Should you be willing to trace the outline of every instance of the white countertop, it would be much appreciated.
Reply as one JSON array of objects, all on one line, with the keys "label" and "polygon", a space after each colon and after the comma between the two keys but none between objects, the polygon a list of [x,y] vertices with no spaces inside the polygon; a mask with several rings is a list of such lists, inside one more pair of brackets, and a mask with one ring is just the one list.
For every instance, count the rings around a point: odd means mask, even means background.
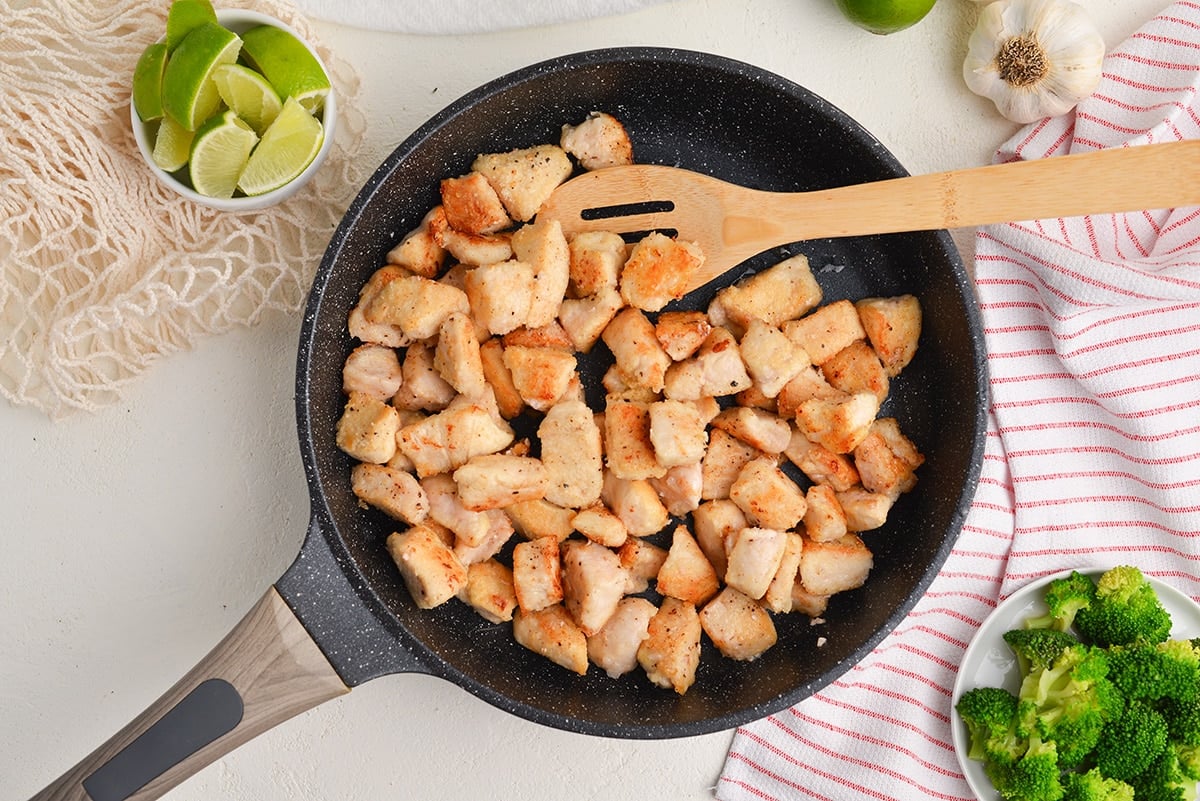
[{"label": "white countertop", "polygon": [[[276,315],[252,329],[212,338],[155,366],[111,409],[58,422],[0,402],[0,534],[0,783],[5,798],[26,799],[124,725],[187,671],[231,628],[292,561],[307,525],[308,500],[295,429],[292,382],[301,315]],[[800,83],[843,109],[876,135],[912,173],[981,165],[1016,128],[964,87],[959,71],[977,6],[968,0],[942,0],[919,26],[887,38],[866,34],[843,20],[831,0],[680,0],[624,16],[549,27],[449,38],[373,33],[319,22],[322,39],[361,71],[361,103],[370,123],[363,155],[370,170],[424,120],[471,88],[511,70],[566,52],[609,46],[654,45],[704,50],[754,63]],[[279,726],[194,776],[167,796],[175,801],[264,801],[268,799],[491,798],[710,799],[732,732],[661,742],[603,740],[540,727],[492,708],[455,685],[425,676],[401,675],[376,680]],[[1166,0],[1083,0],[1111,48],[1166,5]],[[954,235],[970,257],[970,231]]]}]

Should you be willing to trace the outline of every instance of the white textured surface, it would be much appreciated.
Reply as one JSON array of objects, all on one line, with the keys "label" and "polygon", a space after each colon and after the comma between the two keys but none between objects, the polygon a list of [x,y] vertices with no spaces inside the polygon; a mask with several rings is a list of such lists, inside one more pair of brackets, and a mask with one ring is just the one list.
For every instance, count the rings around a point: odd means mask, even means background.
[{"label": "white textured surface", "polygon": [[[155,367],[121,404],[101,413],[55,424],[30,411],[0,406],[0,783],[6,798],[25,799],[121,727],[204,655],[283,571],[297,550],[307,521],[307,496],[294,427],[291,385],[300,319],[275,316],[255,328],[212,339]],[[320,24],[325,41],[358,66],[363,78],[362,104],[371,123],[364,157],[372,168],[426,118],[471,88],[512,69],[569,51],[622,45],[663,45],[705,50],[755,63],[807,86],[857,118],[915,172],[979,165],[1015,129],[964,88],[958,72],[976,6],[967,0],[941,0],[921,26],[882,39],[843,23],[831,0],[681,0],[627,15],[556,26],[458,37],[421,37]],[[382,678],[280,726],[184,783],[168,796],[175,801],[231,801],[406,798],[439,799],[485,798],[706,799],[721,767],[730,733],[664,743],[600,740],[546,729],[494,710],[453,685],[424,676]],[[1156,0],[1087,0],[1108,44],[1117,43],[1165,4]]]}]

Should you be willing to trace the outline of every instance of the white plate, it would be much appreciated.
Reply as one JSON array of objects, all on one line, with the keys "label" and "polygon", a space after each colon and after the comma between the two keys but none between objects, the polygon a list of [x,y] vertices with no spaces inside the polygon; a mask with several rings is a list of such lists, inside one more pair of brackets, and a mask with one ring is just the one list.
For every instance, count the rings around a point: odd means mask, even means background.
[{"label": "white plate", "polygon": [[[1027,617],[1046,613],[1047,609],[1043,600],[1044,590],[1048,583],[1071,572],[1067,570],[1037,579],[1019,589],[997,607],[984,622],[965,652],[952,692],[952,709],[964,692],[982,686],[1004,687],[1015,694],[1019,689],[1021,678],[1015,657],[1003,638],[1004,632],[1021,626]],[[1200,637],[1200,607],[1183,592],[1152,577],[1147,577],[1172,619],[1171,638],[1178,639]],[[969,785],[976,796],[983,801],[997,801],[999,796],[984,772],[983,763],[968,758],[969,738],[966,726],[955,711],[952,715],[952,739],[956,755]],[[1098,580],[1104,569],[1079,569],[1081,573]]]}]

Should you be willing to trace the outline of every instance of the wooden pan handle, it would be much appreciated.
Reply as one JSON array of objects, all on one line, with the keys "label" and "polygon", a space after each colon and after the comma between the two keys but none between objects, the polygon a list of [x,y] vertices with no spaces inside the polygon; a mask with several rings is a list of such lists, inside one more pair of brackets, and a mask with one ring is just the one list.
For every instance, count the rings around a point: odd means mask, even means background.
[{"label": "wooden pan handle", "polygon": [[32,799],[36,801],[148,801],[159,797],[212,762],[261,733],[306,710],[350,691],[273,586],[243,619],[197,666],[131,723]]}]

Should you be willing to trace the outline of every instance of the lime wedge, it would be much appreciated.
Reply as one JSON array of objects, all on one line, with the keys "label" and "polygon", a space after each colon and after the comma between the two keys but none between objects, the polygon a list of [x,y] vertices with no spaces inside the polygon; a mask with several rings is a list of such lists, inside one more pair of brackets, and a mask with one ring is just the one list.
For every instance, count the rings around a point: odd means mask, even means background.
[{"label": "lime wedge", "polygon": [[277,118],[265,132],[261,140],[250,156],[238,182],[238,188],[248,196],[264,194],[283,186],[299,176],[315,158],[324,140],[324,130],[320,121],[315,118],[294,98],[288,98]]},{"label": "lime wedge", "polygon": [[152,160],[159,167],[168,172],[173,172],[182,168],[187,164],[195,133],[185,129],[171,117],[164,117],[159,126],[155,139],[152,154]]},{"label": "lime wedge", "polygon": [[189,32],[171,54],[163,74],[162,104],[164,112],[188,130],[195,130],[219,109],[221,99],[211,75],[216,66],[235,62],[241,47],[241,40],[232,32],[214,22],[207,22]]},{"label": "lime wedge", "polygon": [[193,188],[202,195],[217,198],[232,198],[240,176],[247,164],[248,158],[258,139],[254,131],[231,110],[226,110],[207,121],[196,131],[190,154],[189,172]]},{"label": "lime wedge", "polygon": [[175,0],[168,11],[165,42],[168,50],[174,50],[192,30],[208,22],[216,22],[217,18],[210,0]]},{"label": "lime wedge", "polygon": [[149,121],[161,118],[163,114],[161,95],[164,70],[167,62],[168,49],[165,43],[160,42],[150,45],[144,50],[134,68],[132,84],[132,102],[141,121]]},{"label": "lime wedge", "polygon": [[226,105],[260,134],[271,124],[282,109],[282,102],[271,85],[259,73],[239,64],[225,64],[217,67],[213,72],[212,77],[220,96]]},{"label": "lime wedge", "polygon": [[320,110],[330,89],[330,81],[321,64],[303,42],[287,31],[269,25],[260,25],[243,32],[243,58],[273,86],[281,98],[294,97],[309,113],[314,114]]}]

